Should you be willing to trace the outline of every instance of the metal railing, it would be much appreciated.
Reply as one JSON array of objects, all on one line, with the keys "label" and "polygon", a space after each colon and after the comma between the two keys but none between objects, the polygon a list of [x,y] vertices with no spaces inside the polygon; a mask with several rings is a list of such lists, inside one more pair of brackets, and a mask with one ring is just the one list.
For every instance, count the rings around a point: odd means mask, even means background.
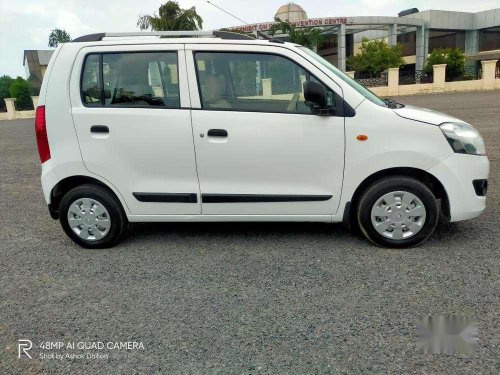
[{"label": "metal railing", "polygon": [[464,72],[463,76],[468,76],[473,78],[471,79],[480,79],[481,77],[481,70],[476,66],[470,66],[470,65],[464,67]]},{"label": "metal railing", "polygon": [[414,71],[401,71],[400,69],[399,76],[399,85],[409,85],[421,83],[432,83],[433,79],[432,75],[427,75],[424,71],[420,70]]},{"label": "metal railing", "polygon": [[388,84],[387,75],[384,74],[378,77],[371,77],[367,75],[360,75],[362,74],[355,76],[355,80],[359,83],[366,87],[374,87],[387,86]]}]

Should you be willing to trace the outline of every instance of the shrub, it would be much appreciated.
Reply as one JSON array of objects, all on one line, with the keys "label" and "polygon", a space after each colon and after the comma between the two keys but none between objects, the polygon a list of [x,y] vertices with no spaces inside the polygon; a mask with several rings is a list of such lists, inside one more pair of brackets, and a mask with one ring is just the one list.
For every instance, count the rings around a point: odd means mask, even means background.
[{"label": "shrub", "polygon": [[433,73],[433,65],[440,64],[447,64],[446,69],[446,79],[449,80],[462,76],[464,72],[465,58],[465,54],[461,49],[457,48],[453,49],[437,48],[432,51],[427,60],[426,65],[424,69],[425,73],[432,75]]},{"label": "shrub", "polygon": [[374,40],[370,41],[366,38],[363,38],[360,53],[348,58],[346,62],[349,70],[353,70],[359,73],[366,73],[373,77],[380,76],[381,73],[389,68],[398,68],[406,63],[402,57],[402,48],[400,44],[394,46],[390,46],[383,40]]},{"label": "shrub", "polygon": [[26,110],[30,110],[34,109],[34,108],[31,96],[30,97],[29,92],[22,92],[16,99],[15,106],[18,111]]},{"label": "shrub", "polygon": [[433,75],[433,65],[442,64],[446,64],[447,62],[447,56],[448,50],[444,48],[437,48],[432,51],[428,57],[424,70],[425,74]]},{"label": "shrub", "polygon": [[461,77],[464,73],[465,55],[463,51],[459,48],[455,48],[450,50],[448,54],[447,59],[446,74],[448,78],[452,78]]},{"label": "shrub", "polygon": [[6,75],[4,75],[0,77],[0,111],[6,111],[6,107],[4,99],[10,97],[9,88],[9,87],[13,80],[10,76]]},{"label": "shrub", "polygon": [[15,106],[17,110],[28,110],[33,109],[33,105],[30,93],[30,87],[28,81],[19,76],[14,80],[12,81],[9,87],[9,92],[11,97],[16,98]]}]

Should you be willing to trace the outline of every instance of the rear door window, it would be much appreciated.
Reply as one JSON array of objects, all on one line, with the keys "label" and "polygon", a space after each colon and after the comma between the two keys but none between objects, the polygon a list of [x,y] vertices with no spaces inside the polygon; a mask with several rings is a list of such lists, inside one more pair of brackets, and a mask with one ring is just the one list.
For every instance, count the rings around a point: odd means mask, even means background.
[{"label": "rear door window", "polygon": [[[88,55],[83,69],[82,90],[82,100],[84,104],[89,104],[89,97],[100,105],[108,107],[153,107],[176,108],[180,107],[177,54],[176,52],[125,52],[121,53],[109,53]],[[90,89],[97,86],[100,88],[98,98],[89,95]],[[89,81],[91,74],[86,71],[92,71],[98,78],[92,82],[93,85],[83,83]],[[97,69],[94,65],[97,60]]]}]

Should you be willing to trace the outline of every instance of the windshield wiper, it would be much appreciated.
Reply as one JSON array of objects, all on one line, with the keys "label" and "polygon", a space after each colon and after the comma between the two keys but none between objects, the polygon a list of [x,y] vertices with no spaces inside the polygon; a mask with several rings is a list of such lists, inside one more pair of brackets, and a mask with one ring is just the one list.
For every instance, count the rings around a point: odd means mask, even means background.
[{"label": "windshield wiper", "polygon": [[395,101],[391,98],[387,98],[387,99],[382,100],[387,104],[388,108],[394,109],[401,108],[405,107],[404,104],[399,103]]}]

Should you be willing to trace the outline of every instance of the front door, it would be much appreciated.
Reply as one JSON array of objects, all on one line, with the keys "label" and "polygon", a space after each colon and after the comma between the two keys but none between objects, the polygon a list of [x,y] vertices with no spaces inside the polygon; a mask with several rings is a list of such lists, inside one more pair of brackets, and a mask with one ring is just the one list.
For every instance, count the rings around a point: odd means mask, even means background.
[{"label": "front door", "polygon": [[124,46],[95,47],[83,48],[77,60],[72,78],[72,113],[84,163],[90,172],[103,178],[120,192],[133,215],[156,215],[201,214],[201,208],[192,134],[190,110],[180,108],[190,106],[187,83],[183,45]]},{"label": "front door", "polygon": [[327,117],[314,114],[304,100],[302,87],[305,81],[327,78],[306,60],[286,48],[268,47],[266,52],[251,46],[238,46],[236,52],[234,46],[202,47],[192,45],[186,47],[188,66],[190,85],[198,84],[198,90],[191,90],[193,107],[199,105],[199,109],[192,109],[192,121],[202,202],[202,213],[210,215],[331,215],[337,211],[341,192],[344,161],[344,122],[341,89],[328,87],[331,112]]}]

